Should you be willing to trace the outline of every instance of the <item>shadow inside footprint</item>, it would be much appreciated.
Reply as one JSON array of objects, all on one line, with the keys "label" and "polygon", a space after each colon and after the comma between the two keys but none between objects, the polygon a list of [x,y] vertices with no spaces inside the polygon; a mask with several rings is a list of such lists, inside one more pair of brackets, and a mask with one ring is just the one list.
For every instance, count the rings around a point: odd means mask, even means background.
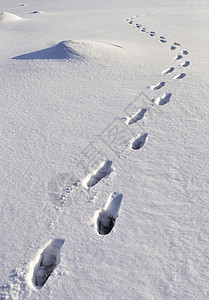
[{"label": "shadow inside footprint", "polygon": [[143,134],[138,137],[132,142],[131,147],[133,150],[138,150],[142,148],[146,142],[148,134],[149,133],[144,133],[146,134]]},{"label": "shadow inside footprint", "polygon": [[180,65],[183,67],[188,67],[190,64],[190,62],[188,61],[186,61]]},{"label": "shadow inside footprint", "polygon": [[100,235],[106,235],[110,233],[114,226],[115,222],[115,221],[114,217],[108,216],[105,212],[101,212],[103,213],[100,213],[98,223],[98,231]]},{"label": "shadow inside footprint", "polygon": [[150,86],[150,89],[153,90],[158,90],[165,86],[165,82],[159,82],[158,84]]},{"label": "shadow inside footprint", "polygon": [[182,79],[187,75],[185,73],[182,73],[177,75],[173,78],[178,80],[180,79]]},{"label": "shadow inside footprint", "polygon": [[183,58],[183,56],[182,55],[178,55],[173,59],[175,60],[179,60]]},{"label": "shadow inside footprint", "polygon": [[165,93],[162,97],[158,97],[155,101],[156,104],[160,106],[167,104],[169,101],[170,103],[170,99],[172,95],[172,93]]},{"label": "shadow inside footprint", "polygon": [[186,50],[183,50],[182,53],[184,55],[188,55],[190,53]]},{"label": "shadow inside footprint", "polygon": [[167,74],[171,73],[175,70],[174,67],[171,67],[167,69],[163,71],[162,70],[162,74]]}]

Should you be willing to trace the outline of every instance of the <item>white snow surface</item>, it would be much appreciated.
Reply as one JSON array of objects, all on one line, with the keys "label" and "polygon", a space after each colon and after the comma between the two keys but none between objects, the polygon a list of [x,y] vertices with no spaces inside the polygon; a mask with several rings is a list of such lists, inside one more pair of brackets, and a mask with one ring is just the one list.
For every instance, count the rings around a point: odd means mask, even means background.
[{"label": "white snow surface", "polygon": [[[209,110],[208,99],[209,81],[208,60],[209,38],[209,0],[135,0],[131,1],[117,0],[86,1],[82,0],[41,0],[20,2],[16,0],[1,0],[0,29],[0,88],[1,147],[0,156],[1,195],[0,210],[0,252],[0,299],[64,300],[79,299],[128,299],[135,300],[169,299],[196,300],[209,299],[209,220],[208,216],[209,162],[208,158],[209,140]],[[36,287],[33,280],[45,254],[54,258],[57,266],[49,265],[50,275],[42,287]],[[100,235],[97,230],[99,215],[114,226],[108,234]],[[113,221],[109,217],[111,195],[121,195]],[[111,169],[102,167],[107,161],[111,162]],[[62,246],[56,246],[57,241],[62,241]]]},{"label": "white snow surface", "polygon": [[8,22],[21,20],[22,19],[18,16],[14,14],[6,12],[0,12],[0,23],[4,22]]}]

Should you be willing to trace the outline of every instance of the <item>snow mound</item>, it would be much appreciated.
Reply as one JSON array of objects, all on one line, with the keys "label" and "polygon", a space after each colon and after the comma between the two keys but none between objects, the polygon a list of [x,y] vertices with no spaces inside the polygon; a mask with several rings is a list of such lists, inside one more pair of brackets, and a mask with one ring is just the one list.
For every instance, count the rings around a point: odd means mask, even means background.
[{"label": "snow mound", "polygon": [[13,57],[13,59],[20,59],[24,60],[35,59],[79,59],[83,57],[75,48],[76,44],[77,46],[80,44],[72,41],[63,41],[52,47],[34,52],[29,53],[18,56],[17,57]]},{"label": "snow mound", "polygon": [[54,57],[61,59],[76,59],[81,57],[81,56],[73,47],[75,44],[75,42],[69,41],[62,41],[54,47],[51,53]]},{"label": "snow mound", "polygon": [[8,22],[21,20],[22,18],[14,14],[6,12],[0,12],[0,22]]},{"label": "snow mound", "polygon": [[98,57],[102,57],[106,56],[110,53],[111,54],[113,50],[117,51],[121,51],[121,47],[117,45],[99,42],[87,41],[82,41],[80,40],[76,41],[68,40],[66,41],[62,41],[56,45],[52,47],[33,52],[14,57],[12,59],[30,60],[37,59],[64,59],[75,60],[86,58]]}]

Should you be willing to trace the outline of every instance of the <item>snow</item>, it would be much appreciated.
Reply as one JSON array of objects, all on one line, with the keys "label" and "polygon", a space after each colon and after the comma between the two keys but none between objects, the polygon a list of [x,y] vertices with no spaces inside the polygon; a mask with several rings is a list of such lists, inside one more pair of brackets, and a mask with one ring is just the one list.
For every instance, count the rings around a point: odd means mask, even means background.
[{"label": "snow", "polygon": [[0,23],[4,22],[8,22],[21,20],[22,19],[18,16],[14,14],[6,12],[0,12]]},{"label": "snow", "polygon": [[111,1],[52,1],[46,0],[22,3],[12,0],[1,0],[0,26],[1,108],[1,201],[0,205],[1,219],[0,233],[1,241],[0,299],[167,299],[209,299],[209,275],[208,246],[209,242],[208,211],[208,197],[209,173],[208,152],[209,144],[208,133],[209,127],[208,86],[209,6],[208,1],[115,0]]}]

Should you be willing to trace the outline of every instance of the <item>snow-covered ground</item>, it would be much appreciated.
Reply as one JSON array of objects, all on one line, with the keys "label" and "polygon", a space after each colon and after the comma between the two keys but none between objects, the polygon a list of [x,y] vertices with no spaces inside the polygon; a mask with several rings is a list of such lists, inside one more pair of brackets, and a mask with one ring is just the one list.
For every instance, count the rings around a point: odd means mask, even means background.
[{"label": "snow-covered ground", "polygon": [[0,55],[1,173],[0,234],[1,240],[0,299],[67,299],[167,299],[198,300],[209,299],[209,232],[208,209],[209,166],[208,155],[209,144],[208,67],[209,31],[209,0],[190,1],[146,0],[57,1],[43,0],[20,2],[16,0],[0,0]]}]

